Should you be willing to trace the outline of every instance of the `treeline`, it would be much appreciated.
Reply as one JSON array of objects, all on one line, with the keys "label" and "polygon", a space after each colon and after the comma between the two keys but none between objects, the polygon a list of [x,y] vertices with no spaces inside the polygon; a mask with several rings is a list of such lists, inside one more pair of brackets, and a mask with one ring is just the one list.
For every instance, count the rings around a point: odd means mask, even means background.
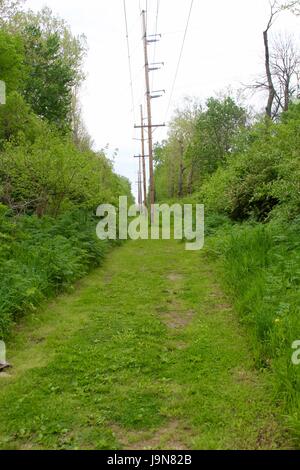
[{"label": "treeline", "polygon": [[290,104],[289,110],[281,115],[279,119],[273,121],[264,116],[255,120],[248,116],[247,109],[237,104],[233,98],[225,97],[220,99],[212,98],[207,101],[206,107],[194,105],[177,112],[172,122],[168,139],[156,148],[156,167],[155,171],[156,195],[159,200],[193,195],[204,201],[208,208],[228,216],[234,221],[240,221],[252,219],[258,221],[269,221],[276,216],[290,220],[299,215],[300,202],[299,191],[299,133],[300,107],[297,100]]},{"label": "treeline", "polygon": [[78,96],[81,84],[84,79],[83,64],[87,46],[84,36],[75,37],[66,23],[46,8],[37,13],[22,10],[22,1],[0,0],[0,79],[6,83],[6,105],[0,105],[0,311],[0,338],[6,337],[14,321],[29,310],[34,310],[43,299],[61,290],[86,273],[90,267],[101,262],[105,247],[96,237],[96,221],[93,217],[97,206],[102,203],[116,203],[120,194],[131,196],[130,182],[114,173],[112,164],[103,151],[96,152],[82,120]]},{"label": "treeline", "polygon": [[203,108],[192,101],[174,116],[168,139],[156,148],[156,193],[159,200],[176,199],[185,202],[204,203],[206,208],[206,251],[219,265],[224,284],[250,334],[257,367],[272,370],[277,398],[284,403],[287,427],[292,428],[299,442],[300,436],[300,367],[292,363],[293,345],[300,337],[300,108],[298,100],[292,98],[288,110],[277,117],[274,121],[264,115],[254,119],[249,117],[246,108],[240,105],[231,97],[210,98]]}]

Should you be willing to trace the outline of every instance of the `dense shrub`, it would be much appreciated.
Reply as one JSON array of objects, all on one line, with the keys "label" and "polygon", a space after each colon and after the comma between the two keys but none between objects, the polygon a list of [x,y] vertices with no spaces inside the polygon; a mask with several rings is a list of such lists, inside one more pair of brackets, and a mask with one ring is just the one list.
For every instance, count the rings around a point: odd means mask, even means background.
[{"label": "dense shrub", "polygon": [[284,117],[281,123],[264,122],[256,125],[250,130],[246,140],[238,152],[228,156],[226,165],[219,168],[211,177],[207,178],[201,189],[199,197],[211,210],[227,214],[233,219],[241,221],[251,218],[260,221],[265,221],[273,214],[284,213],[291,219],[300,213],[300,105],[294,105]]},{"label": "dense shrub", "polygon": [[45,127],[33,143],[23,139],[19,142],[13,142],[6,144],[5,149],[1,154],[0,163],[0,201],[8,205],[20,213],[36,214],[40,217],[49,214],[55,217],[73,207],[93,208],[102,203],[112,203],[116,201],[119,195],[130,194],[130,188],[129,183],[125,191],[123,181],[113,171],[111,163],[103,153],[95,153],[91,151],[82,152],[78,150],[68,137],[63,138],[57,133]]},{"label": "dense shrub", "polygon": [[1,240],[0,257],[0,275],[1,279],[0,288],[0,338],[7,336],[13,323],[27,312],[36,308],[43,300],[52,296],[65,289],[88,272],[90,268],[100,264],[108,247],[107,243],[99,240],[96,235],[96,221],[87,211],[78,209],[67,213],[56,219],[46,217],[39,219],[34,216],[24,216],[15,220],[10,217],[6,207],[0,205],[0,236]]}]

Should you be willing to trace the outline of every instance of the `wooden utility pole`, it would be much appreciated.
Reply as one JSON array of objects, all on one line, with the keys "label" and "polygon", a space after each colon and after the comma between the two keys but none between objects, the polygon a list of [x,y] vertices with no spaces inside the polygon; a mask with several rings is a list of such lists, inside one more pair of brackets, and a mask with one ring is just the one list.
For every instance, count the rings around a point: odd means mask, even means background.
[{"label": "wooden utility pole", "polygon": [[155,188],[154,175],[153,152],[153,143],[152,128],[165,127],[165,124],[152,124],[152,117],[151,100],[162,96],[160,93],[166,90],[159,90],[151,94],[150,85],[150,80],[149,73],[160,69],[158,67],[164,63],[155,63],[150,66],[148,58],[148,46],[150,43],[154,43],[158,41],[157,37],[161,35],[156,34],[150,39],[147,35],[146,16],[146,12],[143,10],[141,14],[142,16],[143,39],[145,76],[147,105],[147,125],[144,124],[143,109],[141,105],[141,126],[134,125],[134,129],[142,128],[142,160],[144,184],[144,202],[146,206],[147,200],[146,173],[145,160],[145,144],[144,129],[148,129],[149,161],[150,198],[151,214],[151,221],[154,221]]},{"label": "wooden utility pole", "polygon": [[[148,48],[147,34],[146,21],[146,13],[144,9],[142,12],[143,34],[144,52],[145,70],[146,92],[147,104],[148,126],[148,133],[149,155],[149,165],[150,187],[150,194],[151,216],[151,220],[153,223],[154,215],[155,193],[154,173],[153,158],[153,148],[152,125],[152,120],[151,97],[150,84],[149,71]],[[142,124],[142,130],[143,128],[143,122]]]},{"label": "wooden utility pole", "polygon": [[141,166],[141,156],[139,159],[139,164],[138,181],[138,204],[140,209],[142,209],[143,204],[142,187],[142,183]]},{"label": "wooden utility pole", "polygon": [[144,128],[143,105],[140,106],[141,114],[141,137],[142,149],[142,153],[141,157],[142,159],[143,179],[143,186],[144,196],[143,194],[144,200],[144,206],[147,207],[147,186],[146,173],[145,154],[145,145]]}]

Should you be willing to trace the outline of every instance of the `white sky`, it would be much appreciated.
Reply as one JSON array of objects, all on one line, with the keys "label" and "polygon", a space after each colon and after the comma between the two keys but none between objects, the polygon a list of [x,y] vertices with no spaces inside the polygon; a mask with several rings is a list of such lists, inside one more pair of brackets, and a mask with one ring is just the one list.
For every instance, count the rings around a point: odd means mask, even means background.
[{"label": "white sky", "polygon": [[[185,95],[196,96],[203,100],[229,86],[240,88],[242,83],[248,83],[263,71],[263,48],[262,35],[268,16],[268,0],[195,0],[183,56],[169,114],[165,116],[190,6],[190,0],[161,0],[158,21],[158,32],[163,35],[156,47],[156,61],[166,62],[163,71],[153,73],[154,79],[153,90],[166,89],[166,94],[164,98],[153,100],[153,119],[156,123],[165,122]],[[120,150],[115,162],[115,168],[117,172],[128,177],[133,184],[133,190],[136,194],[138,161],[131,156],[140,153],[140,143],[132,139],[140,137],[140,130],[133,130],[134,120],[139,124],[139,106],[144,99],[144,78],[140,7],[145,8],[147,0],[126,0],[133,73],[135,110],[133,114],[128,65],[123,0],[27,0],[27,7],[37,10],[46,5],[68,22],[75,34],[83,33],[87,36],[89,51],[85,66],[87,77],[82,93],[84,119],[98,150],[109,144],[111,154],[116,147]],[[292,32],[299,39],[299,18],[283,13],[274,26],[273,32],[283,31]],[[148,0],[148,34],[155,34],[157,0]],[[167,130],[159,129],[154,134],[156,140],[163,139]],[[150,46],[150,59],[155,47]]]}]

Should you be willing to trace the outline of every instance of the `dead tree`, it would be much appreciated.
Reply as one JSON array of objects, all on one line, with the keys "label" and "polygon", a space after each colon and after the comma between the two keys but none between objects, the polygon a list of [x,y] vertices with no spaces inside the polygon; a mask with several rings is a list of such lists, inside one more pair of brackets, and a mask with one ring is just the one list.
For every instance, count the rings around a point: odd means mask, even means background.
[{"label": "dead tree", "polygon": [[280,109],[284,111],[288,110],[291,99],[297,92],[298,84],[298,75],[300,64],[300,56],[299,51],[295,45],[295,41],[292,36],[283,37],[279,36],[274,43],[273,50],[271,57],[271,68],[272,74],[276,83],[276,94],[275,99]]},{"label": "dead tree", "polygon": [[269,32],[272,26],[276,16],[278,15],[281,10],[278,4],[278,0],[273,0],[270,4],[270,15],[266,30],[263,33],[265,53],[265,66],[267,82],[268,93],[268,97],[266,109],[266,115],[272,118],[272,112],[274,100],[276,95],[276,91],[274,86],[270,60],[269,34]]},{"label": "dead tree", "polygon": [[[270,14],[266,29],[263,34],[265,57],[265,79],[256,83],[253,88],[258,89],[267,90],[268,94],[266,109],[266,115],[272,119],[277,116],[280,109],[287,109],[289,104],[290,96],[290,84],[291,64],[283,64],[283,59],[286,63],[287,57],[283,57],[283,53],[289,56],[288,63],[291,58],[291,47],[286,48],[278,55],[278,49],[276,58],[274,62],[274,54],[270,52],[269,35],[270,31],[278,15],[283,11],[288,10],[295,14],[298,12],[300,0],[291,0],[284,2],[277,0],[270,0]],[[277,91],[275,81],[279,80],[280,76],[281,86],[285,83],[285,97],[281,97],[279,92]],[[280,68],[285,67],[285,72],[279,71],[278,64]]]},{"label": "dead tree", "polygon": [[16,15],[16,14],[21,8],[25,0],[0,0],[0,24],[3,23],[7,22]]}]

